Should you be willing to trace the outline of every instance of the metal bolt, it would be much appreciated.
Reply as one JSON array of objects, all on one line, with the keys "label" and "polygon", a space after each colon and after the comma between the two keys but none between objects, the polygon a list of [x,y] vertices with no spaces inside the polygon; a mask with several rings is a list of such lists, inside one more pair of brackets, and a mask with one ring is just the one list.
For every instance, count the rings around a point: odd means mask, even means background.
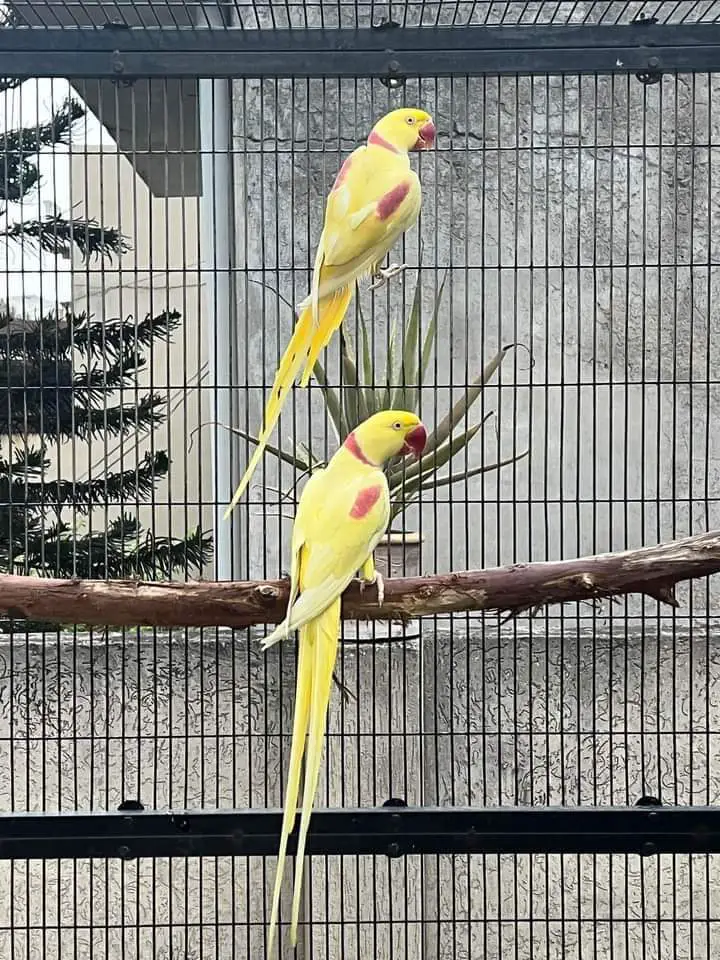
[{"label": "metal bolt", "polygon": [[128,859],[131,857],[130,848],[122,844],[118,849],[118,856],[122,859]]},{"label": "metal bolt", "polygon": [[393,842],[388,845],[387,852],[387,856],[391,858],[396,858],[400,856],[400,847],[398,843]]},{"label": "metal bolt", "polygon": [[648,841],[642,844],[641,851],[640,851],[642,856],[649,856],[654,854],[658,851],[655,843]]},{"label": "metal bolt", "polygon": [[388,68],[389,72],[396,73],[400,71],[400,62],[394,59],[389,61]]},{"label": "metal bolt", "polygon": [[649,58],[648,63],[648,68],[653,69],[659,67],[660,63],[659,58],[655,56]]}]

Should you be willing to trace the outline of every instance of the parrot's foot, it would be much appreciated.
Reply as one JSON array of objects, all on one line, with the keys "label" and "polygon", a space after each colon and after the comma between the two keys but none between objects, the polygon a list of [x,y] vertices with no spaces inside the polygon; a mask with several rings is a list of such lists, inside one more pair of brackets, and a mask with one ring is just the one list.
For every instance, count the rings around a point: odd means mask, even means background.
[{"label": "parrot's foot", "polygon": [[378,606],[382,606],[384,601],[384,580],[381,574],[376,569],[375,571],[373,579],[368,581],[362,580],[360,582],[360,593],[364,591],[366,585],[376,585],[378,594]]},{"label": "parrot's foot", "polygon": [[280,642],[289,639],[290,631],[285,621],[276,630],[259,641],[260,650],[264,653],[271,647]]},{"label": "parrot's foot", "polygon": [[381,287],[386,284],[389,280],[403,272],[407,269],[407,264],[391,264],[386,268],[378,268],[373,275],[372,278],[375,282],[370,285],[370,289],[376,289]]}]

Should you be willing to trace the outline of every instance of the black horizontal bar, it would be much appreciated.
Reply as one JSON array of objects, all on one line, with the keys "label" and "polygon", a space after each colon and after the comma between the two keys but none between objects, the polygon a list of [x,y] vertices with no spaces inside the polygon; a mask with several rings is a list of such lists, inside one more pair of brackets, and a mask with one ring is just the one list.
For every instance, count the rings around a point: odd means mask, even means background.
[{"label": "black horizontal bar", "polygon": [[[319,810],[313,815],[308,842],[308,854],[372,854],[396,857],[413,854],[529,853],[558,854],[677,854],[720,853],[720,807],[540,808],[391,808],[368,810]],[[227,856],[263,856],[276,854],[282,815],[280,811],[238,810],[230,811],[126,812],[122,813],[0,814],[0,859],[50,859]],[[295,851],[295,833],[288,848]]]},{"label": "black horizontal bar", "polygon": [[720,23],[664,24],[639,23],[623,25],[539,25],[280,30],[157,28],[0,28],[0,48],[3,76],[59,76],[72,78],[143,77],[381,77],[570,73],[705,72],[720,71]]}]

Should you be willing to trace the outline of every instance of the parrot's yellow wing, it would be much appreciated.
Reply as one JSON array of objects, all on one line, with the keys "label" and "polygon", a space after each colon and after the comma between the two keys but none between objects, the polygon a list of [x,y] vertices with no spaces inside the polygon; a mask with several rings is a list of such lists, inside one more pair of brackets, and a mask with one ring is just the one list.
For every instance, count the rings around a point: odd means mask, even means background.
[{"label": "parrot's yellow wing", "polygon": [[389,232],[394,232],[398,219],[414,221],[420,210],[421,190],[418,175],[412,170],[407,156],[364,146],[355,151],[352,164],[341,184],[330,192],[326,205],[324,259],[327,266],[337,266],[349,263],[364,255],[366,251],[383,243]]},{"label": "parrot's yellow wing", "polygon": [[[421,189],[418,175],[411,169],[407,155],[362,145],[349,157],[328,197],[324,227],[318,247],[314,273],[315,297],[322,299],[374,269],[386,254],[397,238],[417,220],[421,204]],[[312,301],[312,295],[299,305],[299,309],[305,308]]]},{"label": "parrot's yellow wing", "polygon": [[[390,502],[386,478],[380,470],[374,471],[370,480],[366,472],[340,479],[336,469],[330,478],[324,469],[314,473],[306,485],[300,499],[293,529],[290,600],[286,619],[261,642],[264,649],[283,639],[321,613],[343,592],[374,550],[386,530],[390,517]],[[368,490],[379,486],[377,500],[364,517],[352,517],[352,511]],[[298,586],[301,592],[297,599]]]},{"label": "parrot's yellow wing", "polygon": [[[312,498],[312,491],[315,487],[322,486],[325,469],[323,468],[312,473],[305,486],[301,496],[298,510],[293,527],[291,543],[291,565],[290,576],[291,580],[288,607],[288,614],[285,623],[289,620],[289,615],[297,598],[300,584],[300,552],[306,541],[306,532],[302,522],[298,522],[301,517],[301,504],[308,495]],[[291,628],[287,626],[285,637],[289,634]]]}]

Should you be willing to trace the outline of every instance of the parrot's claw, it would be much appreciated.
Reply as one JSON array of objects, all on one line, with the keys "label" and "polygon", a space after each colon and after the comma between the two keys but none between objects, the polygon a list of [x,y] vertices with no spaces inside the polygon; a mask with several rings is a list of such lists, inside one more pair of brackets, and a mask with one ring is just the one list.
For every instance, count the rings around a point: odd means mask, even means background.
[{"label": "parrot's claw", "polygon": [[377,570],[375,573],[375,582],[377,587],[378,599],[378,606],[382,606],[384,601],[384,596],[385,592],[384,587],[384,580],[381,574]]},{"label": "parrot's claw", "polygon": [[378,594],[378,605],[382,606],[384,599],[384,581],[382,576],[376,569],[372,580],[360,580],[360,592],[363,593],[366,586],[372,585],[376,585]]},{"label": "parrot's claw", "polygon": [[389,280],[398,275],[407,269],[407,264],[391,264],[386,268],[378,268],[373,275],[374,283],[371,284],[369,289],[376,289],[385,285]]}]

